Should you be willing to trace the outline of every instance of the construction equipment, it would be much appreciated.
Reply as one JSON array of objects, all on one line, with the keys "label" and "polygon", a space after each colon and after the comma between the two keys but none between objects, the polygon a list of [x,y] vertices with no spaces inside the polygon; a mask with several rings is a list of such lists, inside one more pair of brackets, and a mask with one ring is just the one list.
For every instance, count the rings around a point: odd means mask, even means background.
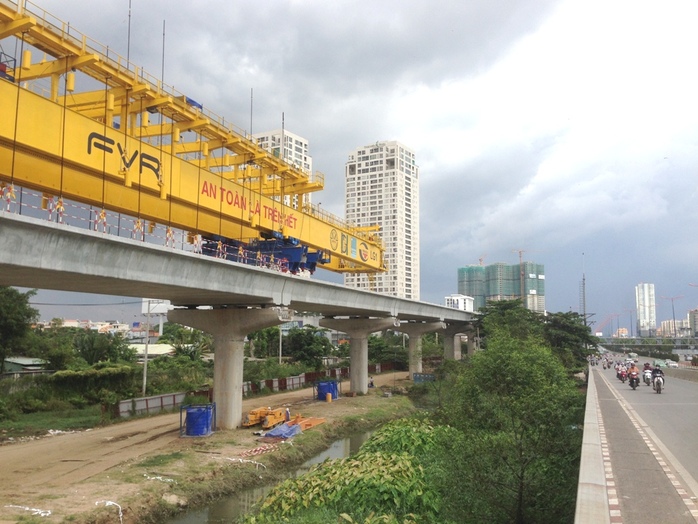
[{"label": "construction equipment", "polygon": [[263,422],[268,413],[272,411],[270,407],[262,407],[249,411],[244,417],[242,423],[242,427],[248,427],[260,424]]},{"label": "construction equipment", "polygon": [[[188,241],[195,247],[206,241],[209,254],[223,259],[247,251],[240,261],[262,266],[263,257],[286,260],[290,273],[320,267],[339,272],[385,272],[383,245],[377,233],[353,226],[311,204],[305,195],[324,188],[324,175],[309,173],[264,149],[246,132],[233,129],[229,123],[189,96],[182,94],[56,17],[24,1],[0,0],[0,37],[15,37],[19,56],[0,55],[0,192],[9,209],[17,186],[41,192],[48,203],[56,197],[61,208],[65,198],[96,207],[100,217],[107,210],[134,217],[134,238],[143,239],[148,228],[157,223],[189,232]],[[42,58],[34,61],[32,52]]]},{"label": "construction equipment", "polygon": [[298,425],[304,431],[318,425],[323,424],[326,420],[325,418],[315,417],[303,417],[299,413],[295,418],[288,423],[289,426],[294,425]]},{"label": "construction equipment", "polygon": [[262,429],[266,430],[270,429],[286,421],[285,417],[286,411],[284,408],[278,408],[269,411],[264,418],[262,424]]}]

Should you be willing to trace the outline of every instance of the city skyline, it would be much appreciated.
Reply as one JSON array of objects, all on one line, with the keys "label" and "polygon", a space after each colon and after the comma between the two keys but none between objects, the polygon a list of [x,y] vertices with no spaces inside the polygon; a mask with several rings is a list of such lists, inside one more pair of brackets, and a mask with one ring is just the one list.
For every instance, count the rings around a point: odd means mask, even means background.
[{"label": "city skyline", "polygon": [[[123,0],[104,0],[98,13],[84,8],[83,0],[36,0],[35,4],[166,82],[243,130],[278,129],[285,115],[286,126],[311,142],[314,168],[325,174],[325,190],[316,197],[324,209],[341,217],[343,213],[345,159],[353,147],[387,137],[411,145],[420,163],[421,300],[438,303],[457,289],[457,268],[477,262],[515,264],[520,250],[526,259],[546,264],[546,308],[551,311],[577,311],[583,275],[586,283],[586,309],[597,326],[613,314],[629,327],[636,283],[653,281],[658,296],[685,296],[673,302],[677,318],[698,304],[694,263],[698,248],[681,234],[697,218],[695,173],[698,168],[698,71],[690,67],[698,37],[691,23],[698,15],[698,4],[684,0],[654,3],[553,0],[502,5],[483,0],[441,2],[438,7],[412,0],[356,3],[311,1],[276,5],[211,0],[205,9],[176,9],[163,0],[133,3],[131,17]],[[657,320],[672,318],[672,301],[657,299]],[[262,36],[274,20],[284,20],[274,40]],[[15,54],[15,44],[3,40],[3,51]],[[163,39],[163,20],[167,18],[167,39]],[[67,303],[47,297],[43,303]],[[90,302],[79,295],[71,301]]]}]

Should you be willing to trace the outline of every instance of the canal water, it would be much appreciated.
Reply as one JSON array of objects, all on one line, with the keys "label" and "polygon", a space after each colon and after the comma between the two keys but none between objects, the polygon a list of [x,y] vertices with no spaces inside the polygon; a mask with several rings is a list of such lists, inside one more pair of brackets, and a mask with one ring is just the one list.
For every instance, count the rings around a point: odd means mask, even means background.
[{"label": "canal water", "polygon": [[[271,485],[245,490],[212,503],[208,507],[190,511],[168,522],[172,524],[218,524],[235,522],[241,516],[249,512],[254,504],[268,494],[276,484]],[[366,432],[336,441],[326,450],[307,461],[294,471],[289,473],[289,477],[295,477],[306,473],[313,466],[322,462],[327,459],[339,459],[349,457],[358,451],[361,446],[370,436],[373,432]]]}]

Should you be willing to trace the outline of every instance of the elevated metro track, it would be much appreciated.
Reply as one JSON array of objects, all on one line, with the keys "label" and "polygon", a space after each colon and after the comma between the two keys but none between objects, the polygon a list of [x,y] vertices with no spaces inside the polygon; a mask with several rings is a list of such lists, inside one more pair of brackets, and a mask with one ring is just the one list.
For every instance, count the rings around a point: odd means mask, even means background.
[{"label": "elevated metro track", "polygon": [[[188,231],[191,243],[207,241],[222,243],[233,251],[253,244],[256,251],[279,249],[279,254],[303,264],[307,258],[332,271],[376,273],[385,270],[382,243],[375,229],[357,228],[312,206],[304,195],[322,189],[325,180],[319,173],[315,176],[259,147],[251,137],[234,128],[195,100],[171,88],[97,42],[28,1],[0,0],[0,41],[4,49],[18,49],[19,56],[0,55],[0,179],[3,199],[10,205],[17,185],[41,192],[60,209],[65,198],[135,217],[141,231],[148,222]],[[38,90],[40,80],[46,83],[42,94]]]},{"label": "elevated metro track", "polygon": [[428,322],[439,321],[464,325],[474,319],[474,314],[438,305],[413,301],[345,287],[340,285],[297,277],[264,268],[257,268],[143,242],[138,242],[75,227],[52,223],[45,220],[0,211],[0,285],[4,285],[138,297],[146,296],[170,300],[174,306],[210,306],[216,308],[260,308],[285,307],[301,312],[312,312],[328,317],[394,317],[404,322]]}]

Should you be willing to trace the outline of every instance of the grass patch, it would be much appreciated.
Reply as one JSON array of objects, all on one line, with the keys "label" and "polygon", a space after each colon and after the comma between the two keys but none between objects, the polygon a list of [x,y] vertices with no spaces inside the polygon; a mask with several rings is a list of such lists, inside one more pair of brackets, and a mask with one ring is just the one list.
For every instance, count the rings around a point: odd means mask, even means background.
[{"label": "grass patch", "polygon": [[0,440],[11,438],[18,438],[26,436],[35,436],[44,435],[50,430],[69,431],[82,430],[103,425],[104,422],[100,406],[96,405],[85,408],[46,412],[38,412],[18,415],[15,420],[6,420],[0,421]]},{"label": "grass patch", "polygon": [[180,452],[174,452],[169,454],[159,455],[147,458],[138,464],[138,467],[147,468],[152,468],[161,467],[174,461],[184,459],[184,453]]}]

